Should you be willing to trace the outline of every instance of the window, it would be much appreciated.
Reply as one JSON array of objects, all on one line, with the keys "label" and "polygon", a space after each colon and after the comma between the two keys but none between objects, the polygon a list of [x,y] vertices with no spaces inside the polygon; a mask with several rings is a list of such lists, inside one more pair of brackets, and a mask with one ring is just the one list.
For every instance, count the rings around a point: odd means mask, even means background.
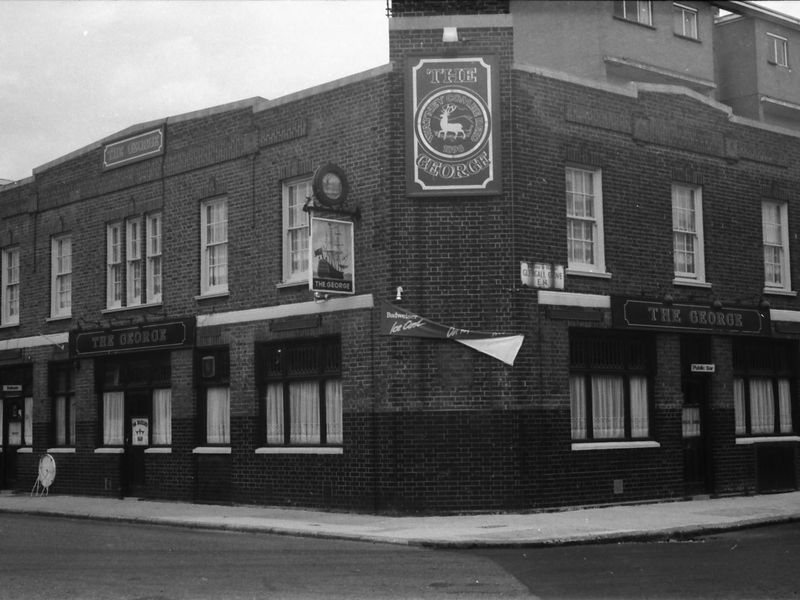
[{"label": "window", "polygon": [[150,215],[146,217],[146,240],[147,272],[146,299],[147,303],[160,303],[162,300],[162,239],[161,235],[162,225],[160,213]]},{"label": "window", "polygon": [[789,434],[793,432],[792,410],[793,402],[793,371],[792,366],[795,362],[796,350],[793,344],[786,342],[774,342],[766,340],[741,339],[735,342],[733,348],[734,380],[733,391],[735,422],[735,432],[737,436]]},{"label": "window", "polygon": [[625,0],[614,2],[614,15],[626,20],[648,26],[652,26],[652,2],[648,0]]},{"label": "window", "polygon": [[228,209],[227,200],[223,198],[204,202],[201,206],[201,295],[223,293],[228,292]]},{"label": "window", "polygon": [[673,11],[674,33],[681,36],[693,39],[698,39],[698,14],[697,10],[681,4],[675,3],[673,6]]},{"label": "window", "polygon": [[128,306],[133,306],[140,305],[142,300],[143,266],[141,245],[142,243],[142,222],[141,218],[134,218],[126,221],[126,300]]},{"label": "window", "polygon": [[53,401],[54,445],[60,447],[75,446],[76,441],[76,400],[74,393],[72,370],[69,363],[55,363],[50,365],[50,393]]},{"label": "window", "polygon": [[769,55],[768,62],[775,65],[788,68],[788,39],[771,33],[767,33],[769,44]]},{"label": "window", "polygon": [[566,168],[566,199],[567,221],[568,263],[570,270],[589,272],[605,273],[603,242],[601,172],[575,168]]},{"label": "window", "polygon": [[19,324],[20,298],[19,294],[20,272],[20,252],[19,248],[11,248],[2,251],[2,312],[0,316],[0,325],[14,325]]},{"label": "window", "polygon": [[675,277],[679,279],[698,282],[705,282],[703,239],[702,203],[700,189],[679,185],[672,185],[672,210],[674,253],[674,263]]},{"label": "window", "polygon": [[343,440],[342,411],[341,358],[340,342],[338,338],[325,338],[313,340],[300,340],[268,344],[261,348],[259,356],[262,378],[260,384],[266,444],[270,446],[293,445],[341,445]]},{"label": "window", "polygon": [[283,278],[284,282],[307,282],[309,274],[308,240],[309,234],[309,226],[308,213],[303,210],[307,199],[312,195],[310,178],[305,178],[284,183],[283,190]]},{"label": "window", "polygon": [[572,333],[570,341],[570,390],[572,439],[576,441],[587,440],[645,439],[649,437],[651,406],[649,390],[653,360],[652,342],[646,337],[627,338],[600,334],[591,335]]},{"label": "window", "polygon": [[764,255],[765,291],[791,291],[789,264],[789,235],[788,230],[787,207],[786,203],[763,202],[762,207],[762,224]]},{"label": "window", "polygon": [[198,352],[199,394],[201,404],[199,412],[201,429],[200,434],[200,443],[208,445],[231,445],[230,420],[229,352],[227,347],[224,348],[204,348]]},{"label": "window", "polygon": [[122,285],[122,223],[114,223],[107,225],[107,308],[117,308],[122,306],[122,294],[123,290]]},{"label": "window", "polygon": [[71,288],[72,280],[71,236],[59,236],[53,238],[51,242],[51,318],[71,317]]}]

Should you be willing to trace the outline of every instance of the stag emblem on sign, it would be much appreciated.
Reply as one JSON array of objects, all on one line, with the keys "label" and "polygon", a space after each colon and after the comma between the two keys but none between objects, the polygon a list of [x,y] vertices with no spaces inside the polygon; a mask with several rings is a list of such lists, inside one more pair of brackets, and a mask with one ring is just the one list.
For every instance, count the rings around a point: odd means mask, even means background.
[{"label": "stag emblem on sign", "polygon": [[469,114],[457,115],[451,122],[450,116],[457,111],[457,106],[451,103],[442,108],[439,119],[439,131],[435,134],[442,139],[447,139],[450,134],[453,140],[458,140],[460,137],[466,139],[467,133],[465,130],[465,124],[467,131],[471,132],[474,121],[473,117]]},{"label": "stag emblem on sign", "polygon": [[418,138],[430,153],[443,159],[460,159],[468,156],[483,144],[488,134],[488,110],[480,98],[467,90],[450,89],[439,91],[426,99],[418,113],[416,125]]}]

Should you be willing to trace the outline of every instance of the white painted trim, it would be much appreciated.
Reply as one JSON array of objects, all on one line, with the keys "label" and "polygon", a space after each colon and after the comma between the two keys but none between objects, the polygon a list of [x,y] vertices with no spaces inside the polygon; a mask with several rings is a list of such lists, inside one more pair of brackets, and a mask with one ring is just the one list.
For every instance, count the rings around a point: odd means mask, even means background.
[{"label": "white painted trim", "polygon": [[796,322],[800,322],[800,311],[787,310],[777,309],[770,309],[770,317],[772,321]]},{"label": "white painted trim", "polygon": [[538,290],[538,304],[543,305],[572,306],[590,308],[610,308],[610,296],[604,295],[573,293],[542,290]]},{"label": "white painted trim", "polygon": [[201,454],[212,455],[216,454],[220,455],[231,454],[231,447],[197,447],[192,450],[192,454]]},{"label": "white painted trim", "polygon": [[760,443],[771,443],[794,442],[800,442],[800,436],[779,436],[743,437],[736,439],[736,445],[750,445]]},{"label": "white painted trim", "polygon": [[76,449],[73,447],[56,447],[52,448],[48,448],[46,452],[53,454],[72,454],[76,453]]},{"label": "white painted trim", "polygon": [[150,447],[146,449],[145,448],[144,453],[147,454],[172,454],[172,447]]},{"label": "white painted trim", "polygon": [[97,454],[124,454],[124,448],[118,447],[103,447],[101,448],[95,448],[94,453]]},{"label": "white painted trim", "polygon": [[280,318],[313,314],[318,314],[361,309],[370,309],[374,307],[374,300],[371,293],[358,296],[335,298],[322,302],[313,301],[226,312],[197,315],[197,328],[221,325],[228,325],[246,322],[270,320]]},{"label": "white painted trim", "polygon": [[19,447],[16,452],[19,454],[32,454],[33,452],[33,448],[29,447]]},{"label": "white painted trim", "polygon": [[293,447],[287,446],[285,447],[261,447],[255,449],[255,454],[260,454],[265,455],[270,454],[274,455],[285,454],[302,454],[325,455],[332,455],[343,454],[343,447]]},{"label": "white painted trim", "polygon": [[594,271],[584,270],[573,268],[567,268],[564,273],[568,276],[573,276],[594,278],[601,279],[612,279],[612,274],[608,272],[604,271]]},{"label": "white painted trim", "polygon": [[445,27],[478,28],[492,27],[496,28],[505,27],[513,27],[513,18],[511,14],[489,14],[485,15],[451,15],[407,17],[393,17],[389,19],[389,31],[430,30],[441,29]]},{"label": "white painted trim", "polygon": [[68,344],[70,334],[66,333],[59,333],[33,336],[22,338],[16,338],[5,340],[0,340],[0,351],[5,350],[9,350],[29,348],[54,345],[55,346],[62,346]]},{"label": "white painted trim", "polygon": [[661,448],[660,443],[653,441],[619,441],[615,442],[573,442],[570,448],[574,451],[599,450],[620,449]]}]

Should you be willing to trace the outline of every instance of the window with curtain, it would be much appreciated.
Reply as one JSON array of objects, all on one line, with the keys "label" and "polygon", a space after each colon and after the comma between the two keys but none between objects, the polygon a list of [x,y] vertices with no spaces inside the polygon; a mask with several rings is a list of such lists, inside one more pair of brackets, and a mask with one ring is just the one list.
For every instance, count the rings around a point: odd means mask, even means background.
[{"label": "window with curtain", "polygon": [[119,446],[123,445],[124,439],[124,392],[120,391],[103,392],[103,444],[106,446]]},{"label": "window with curtain", "polygon": [[213,445],[230,445],[230,396],[228,387],[211,387],[206,390],[206,443]]},{"label": "window with curtain", "polygon": [[792,415],[794,403],[794,380],[793,365],[795,364],[796,348],[793,342],[776,342],[757,340],[736,340],[733,353],[734,365],[733,398],[736,436],[757,436],[790,434],[794,432]]},{"label": "window with curtain", "polygon": [[54,442],[56,447],[75,446],[76,432],[76,400],[74,395],[72,369],[69,363],[52,363],[49,368],[50,380],[50,392],[53,403]]},{"label": "window with curtain", "polygon": [[311,178],[304,178],[288,181],[283,184],[283,282],[304,282],[308,280],[309,270],[308,242],[309,234],[309,228],[308,214],[303,209],[308,198],[312,195],[311,184]]},{"label": "window with curtain", "polygon": [[230,380],[229,351],[228,347],[210,347],[198,349],[196,356],[196,372],[198,376],[199,421],[198,426],[199,443],[210,445],[230,445],[231,441],[230,416]]},{"label": "window with curtain", "polygon": [[324,338],[313,340],[299,340],[268,344],[260,348],[259,355],[264,418],[265,440],[268,445],[341,445],[343,441],[341,365],[340,339],[336,338]]},{"label": "window with curtain", "polygon": [[151,434],[152,438],[150,442],[154,445],[167,446],[172,444],[171,433],[172,429],[171,418],[172,411],[171,406],[171,389],[157,389],[153,391],[152,406],[153,429]]},{"label": "window with curtain", "polygon": [[570,339],[570,390],[571,432],[573,440],[598,440],[645,439],[650,438],[651,390],[653,346],[649,337],[622,337],[616,335],[576,333],[572,332]]}]

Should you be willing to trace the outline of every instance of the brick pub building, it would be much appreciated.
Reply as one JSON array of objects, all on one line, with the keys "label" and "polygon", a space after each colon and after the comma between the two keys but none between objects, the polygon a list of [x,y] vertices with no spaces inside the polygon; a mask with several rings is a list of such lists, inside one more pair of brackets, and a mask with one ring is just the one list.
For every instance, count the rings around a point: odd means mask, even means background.
[{"label": "brick pub building", "polygon": [[390,64],[276,100],[255,98],[134,126],[40,167],[29,178],[0,187],[0,387],[0,486],[29,492],[45,455],[58,466],[51,493],[399,511],[515,510],[797,489],[798,386],[800,178],[800,79],[790,68],[800,54],[800,27],[794,20],[743,2],[394,2],[390,5]]}]

